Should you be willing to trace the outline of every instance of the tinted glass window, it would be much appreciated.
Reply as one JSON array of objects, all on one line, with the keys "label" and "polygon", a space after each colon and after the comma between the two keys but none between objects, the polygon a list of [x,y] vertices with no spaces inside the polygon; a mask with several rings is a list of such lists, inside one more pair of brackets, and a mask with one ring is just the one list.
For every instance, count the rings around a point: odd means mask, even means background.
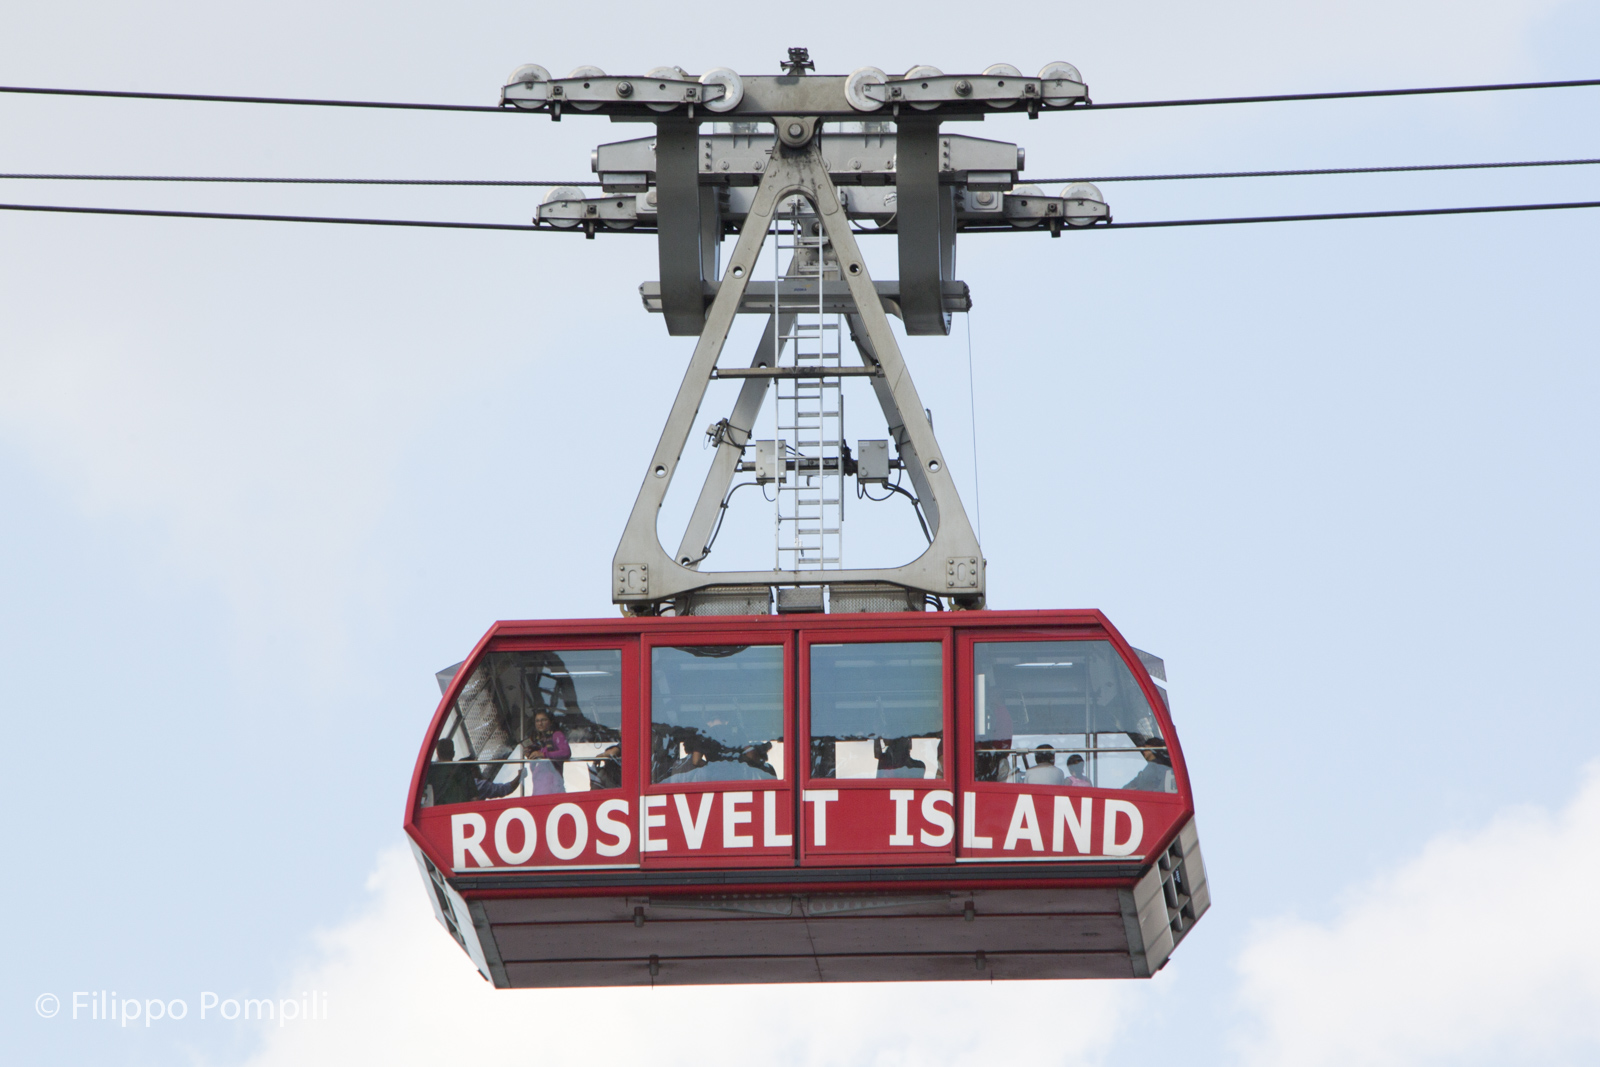
[{"label": "tinted glass window", "polygon": [[943,692],[942,645],[936,642],[812,645],[810,651],[810,773],[813,778],[942,778]]},{"label": "tinted glass window", "polygon": [[766,780],[783,777],[783,650],[781,646],[687,646],[653,648],[651,663],[652,782],[667,784],[719,781]]},{"label": "tinted glass window", "polygon": [[489,653],[466,681],[446,717],[434,745],[423,805],[614,788],[621,786],[621,651],[609,649]]},{"label": "tinted glass window", "polygon": [[978,780],[1024,784],[1118,788],[1173,792],[1176,788],[1169,752],[1155,717],[1135,677],[1108,641],[984,643],[975,645],[975,774]]}]

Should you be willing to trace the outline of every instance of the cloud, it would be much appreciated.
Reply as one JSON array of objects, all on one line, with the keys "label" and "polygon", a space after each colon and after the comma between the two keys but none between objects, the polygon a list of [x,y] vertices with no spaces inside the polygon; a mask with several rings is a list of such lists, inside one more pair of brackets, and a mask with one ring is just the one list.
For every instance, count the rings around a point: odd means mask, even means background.
[{"label": "cloud", "polygon": [[172,551],[190,569],[215,580],[238,605],[317,603],[330,579],[347,565],[384,503],[389,463],[403,432],[382,411],[382,403],[397,401],[394,389],[363,387],[364,360],[349,358],[315,367],[315,359],[294,355],[276,360],[269,370],[225,354],[153,352],[147,344],[94,329],[63,329],[21,344],[7,359],[0,397],[0,437],[12,440],[85,512],[106,521],[163,530]]},{"label": "cloud", "polygon": [[1260,930],[1241,955],[1242,998],[1258,1021],[1243,1038],[1248,1062],[1278,1065],[1424,1063],[1591,1062],[1600,1050],[1600,929],[1590,915],[1595,886],[1600,880],[1600,767],[1594,763],[1573,802],[1558,813],[1532,807],[1511,807],[1478,831],[1441,835],[1405,866],[1356,890],[1340,914],[1326,921],[1280,921]]},{"label": "cloud", "polygon": [[328,1018],[271,1029],[248,1067],[362,1063],[437,1065],[468,1056],[476,1062],[515,1062],[530,1055],[544,1062],[649,1062],[656,1067],[740,1067],[756,1060],[808,1067],[826,1065],[977,1064],[1022,1055],[1030,1062],[1070,1065],[1098,1063],[1130,1012],[1131,983],[1063,982],[565,990],[494,990],[487,985],[432,916],[415,863],[406,849],[385,851],[369,881],[370,905],[361,915],[319,937],[316,957],[284,987],[285,998],[313,990],[327,991]]}]

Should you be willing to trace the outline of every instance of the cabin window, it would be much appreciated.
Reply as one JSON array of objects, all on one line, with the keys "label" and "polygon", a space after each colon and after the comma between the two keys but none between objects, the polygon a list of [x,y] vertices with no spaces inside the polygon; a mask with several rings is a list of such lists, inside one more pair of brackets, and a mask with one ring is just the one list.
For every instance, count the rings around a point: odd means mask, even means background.
[{"label": "cabin window", "polygon": [[423,806],[616,788],[621,787],[621,652],[617,649],[491,652],[476,667],[453,702],[433,747],[423,799]]},{"label": "cabin window", "polygon": [[810,646],[810,774],[812,778],[862,779],[943,778],[943,650],[940,642],[818,644]]},{"label": "cabin window", "polygon": [[784,670],[782,646],[658,646],[651,649],[651,782],[661,784],[782,779],[784,775]]},{"label": "cabin window", "polygon": [[1059,642],[983,642],[975,645],[974,680],[974,777],[979,781],[1071,787],[1089,787],[1176,792],[1171,757],[1156,717],[1132,672],[1108,641]]}]

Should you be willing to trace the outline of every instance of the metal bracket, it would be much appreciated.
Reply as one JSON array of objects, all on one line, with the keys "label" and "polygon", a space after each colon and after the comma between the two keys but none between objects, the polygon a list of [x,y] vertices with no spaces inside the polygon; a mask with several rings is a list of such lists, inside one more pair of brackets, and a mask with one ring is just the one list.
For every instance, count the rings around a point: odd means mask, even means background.
[{"label": "metal bracket", "polygon": [[951,320],[943,305],[943,283],[954,278],[956,226],[954,186],[939,182],[944,160],[938,120],[915,120],[902,114],[898,127],[897,230],[903,318],[908,335],[948,335]]},{"label": "metal bracket", "polygon": [[709,265],[714,279],[716,249],[720,247],[721,228],[715,187],[701,187],[698,178],[699,123],[681,120],[657,122],[656,157],[658,251],[662,307],[668,331],[673,336],[699,335],[705,319],[704,285]]},{"label": "metal bracket", "polygon": [[[700,330],[697,343],[614,557],[613,601],[644,612],[685,593],[710,587],[882,583],[956,599],[961,606],[981,607],[984,593],[984,567],[980,548],[854,236],[847,213],[814,137],[805,137],[800,146],[776,151],[757,189],[735,247]],[[726,485],[737,462],[739,449],[730,439],[722,441],[677,559],[666,554],[655,530],[659,511],[698,416],[701,403],[780,204],[797,193],[810,201],[835,251],[854,306],[849,319],[865,364],[882,372],[870,378],[928,519],[932,542],[918,558],[899,568],[701,572],[692,565],[705,554],[700,529],[708,530]],[[737,428],[752,425],[770,378],[747,377],[730,423]],[[663,300],[667,297],[668,241],[662,232]],[[768,332],[758,353],[770,351],[774,332],[784,325],[769,318]],[[943,319],[943,293],[936,276],[932,292],[937,315]],[[664,198],[666,160],[658,152],[657,173]]]}]

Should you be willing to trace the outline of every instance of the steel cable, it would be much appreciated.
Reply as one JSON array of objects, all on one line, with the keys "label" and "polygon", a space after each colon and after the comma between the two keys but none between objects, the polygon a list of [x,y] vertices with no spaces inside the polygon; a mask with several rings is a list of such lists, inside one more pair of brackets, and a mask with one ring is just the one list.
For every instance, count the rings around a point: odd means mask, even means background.
[{"label": "steel cable", "polygon": [[[1344,91],[1118,102],[1079,105],[1066,111],[1097,110],[1331,100],[1567,88],[1600,86],[1600,78],[1555,81],[1481,84],[1397,89]],[[0,86],[0,94],[14,94],[175,101],[263,104],[382,109],[540,114],[536,111],[487,105],[438,104],[305,98],[53,88],[46,87]]]},{"label": "steel cable", "polygon": [[[402,179],[394,178],[323,178],[45,173],[0,173],[0,180],[80,181],[173,183],[278,184],[377,186],[507,187],[601,187],[603,182],[591,180]],[[1329,168],[1099,176],[1026,179],[1027,184],[1068,184],[1078,182],[1126,182],[1367,174],[1575,166],[1600,164],[1600,158]]]},{"label": "steel cable", "polygon": [[[557,228],[549,225],[342,217],[310,216],[25,204],[0,204],[0,211],[304,223],[481,230],[498,230],[584,234],[583,227]],[[1100,230],[1367,219],[1501,213],[1600,208],[1600,201],[1412,209],[1220,218],[1209,218],[1100,224],[1086,227],[1067,227],[1065,232],[1085,232]],[[1010,227],[996,227],[997,232],[1010,232]],[[860,230],[854,232],[868,234],[876,231]],[[655,232],[647,229],[634,232]]]}]

